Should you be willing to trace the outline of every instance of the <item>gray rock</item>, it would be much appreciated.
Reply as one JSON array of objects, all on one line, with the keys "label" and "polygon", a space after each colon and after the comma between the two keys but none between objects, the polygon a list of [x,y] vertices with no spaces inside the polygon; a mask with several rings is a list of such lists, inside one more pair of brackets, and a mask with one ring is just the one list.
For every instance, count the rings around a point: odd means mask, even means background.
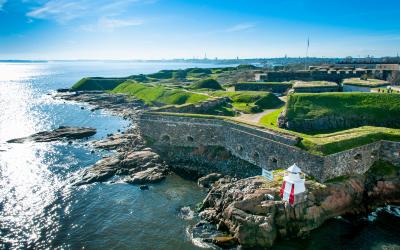
[{"label": "gray rock", "polygon": [[139,172],[136,173],[129,177],[125,178],[125,182],[129,183],[130,184],[139,184],[156,183],[160,182],[165,179],[167,172],[165,168],[161,167],[152,167],[154,168],[149,168],[143,171]]},{"label": "gray rock", "polygon": [[93,146],[96,148],[109,150],[113,150],[121,148],[130,147],[131,147],[131,149],[135,146],[139,146],[143,144],[143,142],[139,136],[134,134],[128,133],[124,134],[120,133],[122,134],[117,134],[110,136],[105,139],[94,142],[93,141]]},{"label": "gray rock", "polygon": [[224,177],[220,174],[216,173],[212,173],[198,179],[198,182],[197,182],[200,187],[204,187],[207,188],[211,187],[212,184],[217,181],[221,178]]},{"label": "gray rock", "polygon": [[34,134],[27,137],[19,138],[6,141],[9,143],[22,143],[26,141],[44,142],[48,142],[55,141],[63,139],[80,139],[89,137],[95,134],[96,134],[96,129],[92,128],[78,127],[74,127],[60,126],[60,127],[51,131],[45,131]]},{"label": "gray rock", "polygon": [[[130,151],[126,153],[121,152],[111,156],[102,159],[92,166],[84,170],[79,181],[74,184],[79,185],[89,184],[95,182],[99,182],[106,181],[115,175],[129,175],[136,180],[134,180],[135,184],[139,184],[141,178],[144,184],[147,179],[148,183],[160,181],[164,178],[167,171],[167,167],[164,162],[160,159],[159,155],[149,150],[144,151]],[[146,172],[143,171],[150,169],[152,169]]]}]

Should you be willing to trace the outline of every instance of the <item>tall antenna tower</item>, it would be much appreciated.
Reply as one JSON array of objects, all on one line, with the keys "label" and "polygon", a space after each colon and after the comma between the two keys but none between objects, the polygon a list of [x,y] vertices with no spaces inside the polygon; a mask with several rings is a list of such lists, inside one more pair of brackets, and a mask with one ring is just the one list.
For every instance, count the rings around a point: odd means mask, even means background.
[{"label": "tall antenna tower", "polygon": [[307,70],[307,61],[309,52],[310,40],[308,36],[307,40],[307,44],[306,55],[304,63],[305,70]]}]

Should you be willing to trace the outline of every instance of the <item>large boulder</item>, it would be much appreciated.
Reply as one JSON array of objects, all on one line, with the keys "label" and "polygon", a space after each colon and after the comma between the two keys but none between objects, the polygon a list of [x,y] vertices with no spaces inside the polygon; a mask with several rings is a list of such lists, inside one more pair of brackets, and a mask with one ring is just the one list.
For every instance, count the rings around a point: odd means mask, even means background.
[{"label": "large boulder", "polygon": [[166,168],[160,167],[152,167],[154,168],[149,168],[143,171],[139,172],[136,173],[131,176],[126,178],[125,182],[132,184],[141,184],[156,183],[160,182],[165,179],[167,173]]},{"label": "large boulder", "polygon": [[[164,162],[160,159],[159,155],[149,149],[145,149],[141,151],[130,151],[126,153],[121,152],[106,158],[102,159],[92,166],[84,170],[79,181],[75,184],[79,185],[88,184],[90,183],[106,181],[115,175],[128,175],[132,177],[137,184],[145,183],[145,179],[149,182],[155,182],[163,180],[167,171],[167,167]],[[130,179],[131,184],[134,181]],[[142,181],[138,180],[142,179]]]}]

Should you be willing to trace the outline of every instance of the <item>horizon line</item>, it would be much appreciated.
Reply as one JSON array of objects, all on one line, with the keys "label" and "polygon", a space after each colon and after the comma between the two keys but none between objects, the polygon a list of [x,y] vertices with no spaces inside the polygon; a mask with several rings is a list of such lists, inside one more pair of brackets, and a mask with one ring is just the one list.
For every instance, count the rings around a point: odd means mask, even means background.
[{"label": "horizon line", "polygon": [[[227,61],[256,60],[262,60],[285,59],[323,59],[327,60],[338,59],[344,59],[348,57],[304,57],[298,56],[300,57],[260,57],[238,58],[217,58],[219,57],[213,58],[171,58],[149,59],[0,59],[0,62],[16,62],[20,61],[31,62],[42,62],[63,61],[180,61]],[[383,56],[379,57],[371,56],[364,57],[350,57],[353,59],[363,59],[368,58],[372,59],[393,58],[397,58],[400,56]]]}]

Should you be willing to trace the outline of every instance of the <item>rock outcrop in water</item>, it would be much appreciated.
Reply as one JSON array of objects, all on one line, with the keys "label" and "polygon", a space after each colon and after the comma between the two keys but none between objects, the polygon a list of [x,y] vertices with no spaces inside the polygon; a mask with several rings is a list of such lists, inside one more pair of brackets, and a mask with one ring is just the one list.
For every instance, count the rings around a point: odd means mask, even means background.
[{"label": "rock outcrop in water", "polygon": [[126,118],[128,118],[146,109],[146,105],[140,100],[134,98],[125,94],[112,94],[101,91],[82,91],[74,92],[76,91],[67,92],[62,90],[57,93],[55,97],[65,100],[72,101],[81,102],[86,103],[92,106],[91,110],[104,109],[115,113]]},{"label": "rock outcrop in water", "polygon": [[93,142],[92,144],[95,148],[107,150],[116,150],[118,151],[131,150],[142,147],[144,144],[143,139],[137,134],[129,129],[124,133],[120,133],[113,135],[111,135],[106,138],[105,139]]},{"label": "rock outcrop in water", "polygon": [[213,224],[217,224],[219,228],[225,228],[239,243],[245,247],[263,248],[272,246],[277,238],[300,237],[307,235],[310,231],[319,227],[328,219],[345,214],[356,214],[364,212],[379,205],[400,203],[400,186],[399,171],[397,167],[397,171],[389,175],[376,177],[375,175],[358,176],[341,180],[331,183],[323,184],[310,180],[306,181],[307,193],[307,198],[305,202],[292,207],[288,205],[279,198],[280,185],[281,181],[270,182],[262,177],[254,177],[231,182],[223,178],[214,183],[210,191],[202,204],[200,216]]},{"label": "rock outcrop in water", "polygon": [[8,140],[7,142],[10,143],[22,143],[26,141],[44,142],[48,142],[55,141],[63,139],[80,139],[89,137],[97,133],[95,128],[74,127],[60,126],[60,127],[51,131],[45,131],[34,134],[27,137],[20,138]]},{"label": "rock outcrop in water", "polygon": [[163,180],[168,173],[168,168],[160,158],[159,155],[153,152],[149,149],[144,149],[140,151],[132,151],[116,153],[116,154],[105,158],[99,161],[94,165],[84,170],[82,174],[81,180],[76,183],[78,185],[89,184],[95,182],[101,182],[106,181],[115,175],[119,175],[126,176],[126,182],[134,184],[154,183]]}]

